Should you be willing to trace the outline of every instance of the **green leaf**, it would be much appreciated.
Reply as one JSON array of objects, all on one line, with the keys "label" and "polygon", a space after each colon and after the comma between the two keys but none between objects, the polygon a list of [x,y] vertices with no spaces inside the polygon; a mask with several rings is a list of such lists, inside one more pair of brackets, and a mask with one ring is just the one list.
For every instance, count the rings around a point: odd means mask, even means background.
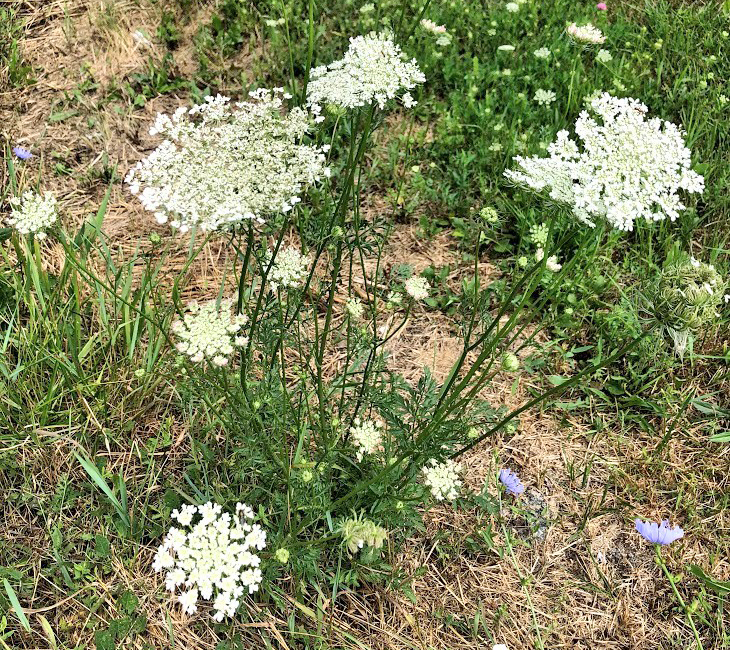
[{"label": "green leaf", "polygon": [[[117,513],[127,529],[131,531],[131,521],[128,512],[123,506],[114,494],[112,490],[106,482],[95,465],[89,460],[84,458],[74,450],[74,455],[92,480],[106,496],[115,508]],[[126,490],[121,490],[125,500],[126,502]],[[119,478],[120,486],[124,484],[121,475]]]},{"label": "green leaf", "polygon": [[5,590],[15,613],[25,631],[29,633],[31,629],[28,619],[23,611],[16,594],[12,587],[6,579],[3,579]]},{"label": "green leaf", "polygon": [[716,580],[709,576],[697,565],[690,565],[689,570],[693,575],[699,579],[706,585],[721,595],[726,595],[730,594],[730,582],[725,582]]},{"label": "green leaf", "polygon": [[730,443],[730,431],[725,431],[715,435],[710,438],[710,442],[721,443]]}]

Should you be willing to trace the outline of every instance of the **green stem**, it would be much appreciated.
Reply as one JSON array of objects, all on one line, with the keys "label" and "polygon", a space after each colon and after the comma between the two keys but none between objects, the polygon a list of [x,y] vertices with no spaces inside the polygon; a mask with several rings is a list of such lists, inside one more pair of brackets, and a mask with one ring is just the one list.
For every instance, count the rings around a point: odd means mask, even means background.
[{"label": "green stem", "polygon": [[676,587],[675,578],[668,569],[665,561],[661,554],[661,545],[655,544],[656,561],[662,569],[670,584],[676,598],[684,612],[692,630],[699,650],[703,650],[703,646],[697,629],[694,622],[692,615],[683,598]]}]

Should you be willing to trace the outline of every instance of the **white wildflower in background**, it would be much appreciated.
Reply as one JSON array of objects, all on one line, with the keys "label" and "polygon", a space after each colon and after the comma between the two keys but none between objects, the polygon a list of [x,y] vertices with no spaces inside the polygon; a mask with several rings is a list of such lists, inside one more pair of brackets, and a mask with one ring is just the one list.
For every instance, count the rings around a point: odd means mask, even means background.
[{"label": "white wildflower in background", "polygon": [[434,34],[444,34],[447,32],[447,28],[443,25],[438,25],[433,21],[429,19],[422,19],[420,22],[421,27],[426,30]]},{"label": "white wildflower in background", "polygon": [[426,278],[419,276],[411,276],[405,283],[404,287],[409,296],[415,300],[425,300],[428,296],[430,287]]},{"label": "white wildflower in background", "polygon": [[452,41],[452,36],[449,32],[442,34],[435,41],[437,46],[442,47],[446,47],[450,45]]},{"label": "white wildflower in background", "polygon": [[[272,290],[296,288],[301,285],[307,276],[309,260],[306,256],[302,255],[300,251],[293,247],[288,247],[283,249],[279,250],[268,276],[269,285]],[[271,251],[266,251],[264,259],[266,265],[270,262],[272,253]]]},{"label": "white wildflower in background", "polygon": [[691,152],[685,145],[682,130],[672,123],[655,118],[646,120],[647,107],[637,100],[629,98],[620,99],[605,93],[591,102],[591,108],[600,119],[601,124],[584,110],[576,122],[575,131],[582,146],[571,140],[567,131],[560,131],[555,142],[548,147],[549,158],[515,156],[519,169],[505,171],[506,178],[535,191],[548,190],[552,200],[572,206],[576,218],[592,227],[596,218],[603,217],[614,227],[624,230],[632,230],[635,219],[642,218],[649,221],[675,220],[686,207],[679,201],[678,190],[701,194],[704,188],[704,178],[690,169]]},{"label": "white wildflower in background", "polygon": [[214,300],[200,305],[194,301],[190,303],[182,320],[175,321],[172,325],[172,331],[181,341],[175,346],[179,353],[189,356],[192,361],[198,363],[207,360],[218,366],[225,366],[235,349],[244,346],[248,343],[248,338],[239,335],[240,330],[247,321],[246,315],[234,315],[233,310],[234,298],[221,299],[220,305]]},{"label": "white wildflower in background", "polygon": [[[392,34],[372,32],[368,35],[351,38],[349,48],[342,59],[325,66],[321,66],[311,70],[309,83],[307,89],[307,101],[315,114],[320,114],[322,105],[331,104],[348,109],[369,105],[375,102],[382,109],[388,101],[395,98],[404,91],[409,91],[425,81],[425,77],[419,68],[415,59],[408,61],[398,45],[391,40]],[[408,101],[411,106],[415,103],[408,93]]]},{"label": "white wildflower in background", "polygon": [[567,32],[570,38],[577,43],[586,44],[600,44],[604,43],[606,39],[601,30],[589,23],[580,27],[575,23],[571,23],[567,28]]},{"label": "white wildflower in background", "polygon": [[[555,273],[561,270],[562,264],[559,263],[556,255],[552,255],[547,258],[546,263],[546,269],[551,272]],[[540,247],[536,249],[535,258],[538,263],[543,260],[545,255],[544,248]]]},{"label": "white wildflower in background", "polygon": [[538,89],[535,94],[533,99],[539,104],[544,106],[548,106],[556,100],[556,95],[554,91],[550,90]]},{"label": "white wildflower in background", "polygon": [[432,494],[436,500],[441,501],[447,500],[452,501],[458,497],[460,487],[462,483],[459,475],[462,469],[462,465],[450,459],[443,462],[439,462],[432,458],[427,465],[422,470],[425,477],[424,484],[430,488]]},{"label": "white wildflower in background", "polygon": [[328,175],[323,148],[302,144],[301,140],[309,129],[310,117],[303,109],[296,107],[282,115],[284,89],[261,89],[250,93],[251,101],[230,104],[229,98],[219,95],[189,109],[180,106],[171,116],[159,114],[149,133],[167,138],[157,149],[133,168],[126,177],[130,190],[161,224],[168,222],[183,233],[198,224],[204,230],[220,229],[251,219],[263,220],[267,215],[291,210],[306,187]]},{"label": "white wildflower in background", "polygon": [[596,55],[596,60],[602,63],[606,63],[610,62],[613,58],[609,50],[604,49],[600,49]]},{"label": "white wildflower in background", "polygon": [[374,454],[383,450],[383,430],[384,426],[383,422],[379,420],[369,419],[361,420],[359,417],[354,420],[352,425],[349,430],[353,443],[357,448],[357,459],[361,461],[365,454]]},{"label": "white wildflower in background", "polygon": [[512,13],[515,13],[519,11],[519,4],[515,2],[509,2],[505,4],[505,8],[508,12]]},{"label": "white wildflower in background", "polygon": [[363,5],[359,8],[359,12],[362,14],[366,14],[371,13],[375,10],[375,6],[371,3],[368,3]]},{"label": "white wildflower in background", "polygon": [[[213,619],[219,622],[234,615],[244,594],[257,591],[262,580],[259,556],[254,553],[266,547],[266,532],[258,525],[246,521],[253,518],[253,510],[244,504],[237,504],[235,517],[223,512],[220,505],[209,502],[199,506],[185,504],[180,511],[173,511],[173,517],[180,524],[180,528],[172,526],[158,550],[153,563],[153,569],[158,572],[166,571],[166,589],[174,593],[178,590],[178,601],[186,614],[191,614],[196,611],[199,598],[212,601],[214,612]],[[198,518],[196,524],[192,523],[194,518]]]},{"label": "white wildflower in background", "polygon": [[354,297],[350,297],[347,301],[345,305],[346,310],[349,316],[354,320],[360,319],[363,315],[364,311],[364,307],[360,299]]},{"label": "white wildflower in background", "polygon": [[506,44],[498,46],[497,50],[499,51],[512,52],[516,50],[515,46],[509,44]]},{"label": "white wildflower in background", "polygon": [[551,53],[550,49],[546,47],[543,47],[538,49],[533,52],[534,56],[539,59],[548,59]]},{"label": "white wildflower in background", "polygon": [[22,197],[14,197],[10,199],[11,214],[6,220],[7,225],[23,235],[34,234],[37,239],[42,240],[47,236],[46,231],[51,228],[58,218],[57,205],[56,199],[52,193],[46,192],[42,195],[30,190],[23,192]]}]

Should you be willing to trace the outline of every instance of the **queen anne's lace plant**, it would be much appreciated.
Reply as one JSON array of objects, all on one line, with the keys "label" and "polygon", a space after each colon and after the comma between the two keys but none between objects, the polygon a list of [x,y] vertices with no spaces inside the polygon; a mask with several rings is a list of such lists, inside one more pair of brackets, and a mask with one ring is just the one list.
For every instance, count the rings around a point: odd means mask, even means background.
[{"label": "queen anne's lace plant", "polygon": [[351,319],[355,320],[359,320],[363,316],[364,312],[364,306],[361,300],[355,297],[350,297],[347,301],[345,306],[347,313]]},{"label": "queen anne's lace plant", "polygon": [[181,527],[171,527],[158,550],[153,563],[153,569],[158,572],[166,571],[166,589],[174,593],[179,589],[178,600],[186,614],[196,613],[198,599],[212,600],[214,612],[213,619],[219,622],[234,615],[244,594],[257,591],[262,580],[259,556],[254,553],[266,547],[266,532],[257,524],[252,524],[253,511],[249,506],[237,503],[235,517],[223,512],[220,505],[209,502],[200,506],[186,505],[171,514]]},{"label": "queen anne's lace plant", "polygon": [[415,300],[425,300],[428,296],[430,287],[426,278],[419,276],[412,276],[406,280],[404,287],[410,297]]},{"label": "queen anne's lace plant", "polygon": [[459,474],[462,468],[460,464],[451,459],[441,462],[431,459],[427,465],[422,469],[425,478],[424,483],[430,489],[432,494],[436,500],[441,501],[447,500],[452,501],[458,497],[459,489],[462,484]]},{"label": "queen anne's lace plant", "polygon": [[323,105],[331,104],[347,109],[370,105],[374,102],[382,109],[388,101],[400,96],[406,108],[416,104],[409,91],[426,80],[415,59],[408,61],[398,45],[393,42],[391,34],[373,32],[367,35],[351,38],[349,48],[342,59],[328,65],[311,69],[307,92],[307,99],[313,113],[320,114]]},{"label": "queen anne's lace plant", "polygon": [[570,38],[577,43],[586,44],[600,44],[604,43],[606,39],[601,30],[589,23],[580,27],[574,22],[567,27],[567,32]]},{"label": "queen anne's lace plant", "polygon": [[601,122],[585,111],[581,112],[574,129],[582,146],[570,138],[567,131],[560,131],[548,150],[549,158],[515,156],[520,169],[506,171],[505,176],[516,183],[538,192],[547,189],[552,200],[572,206],[576,218],[593,227],[595,218],[605,218],[613,227],[632,231],[634,222],[638,217],[650,221],[676,219],[685,207],[677,194],[680,189],[692,193],[701,193],[704,188],[704,178],[690,169],[691,153],[684,143],[682,130],[672,123],[655,118],[645,120],[648,108],[636,99],[626,98],[619,99],[605,92],[589,104]]},{"label": "queen anne's lace plant", "polygon": [[37,239],[41,240],[46,237],[46,232],[56,221],[58,217],[56,198],[49,191],[41,195],[29,189],[19,197],[14,197],[10,199],[11,212],[10,216],[6,221],[7,225],[13,228],[23,235],[34,234]]},{"label": "queen anne's lace plant", "polygon": [[367,454],[374,454],[383,450],[383,421],[376,420],[355,418],[352,425],[349,429],[353,444],[357,447],[357,457],[360,461]]},{"label": "queen anne's lace plant", "polygon": [[235,349],[248,344],[248,338],[239,335],[241,328],[247,321],[246,315],[233,315],[233,298],[221,300],[219,304],[214,300],[201,305],[194,301],[190,303],[182,320],[175,321],[172,326],[172,331],[180,340],[176,346],[179,352],[190,357],[192,361],[198,363],[207,360],[218,366],[225,366]]},{"label": "queen anne's lace plant", "polygon": [[329,173],[325,164],[325,149],[300,143],[310,126],[310,116],[300,108],[292,108],[286,115],[282,114],[283,89],[261,89],[250,93],[250,101],[231,104],[229,98],[219,95],[189,109],[180,106],[171,117],[160,113],[149,133],[167,138],[157,149],[133,168],[126,177],[131,193],[138,195],[144,208],[154,213],[159,223],[169,223],[184,233],[196,224],[205,230],[221,229],[249,219],[261,219],[270,214],[289,211],[298,202],[304,189]]},{"label": "queen anne's lace plant", "polygon": [[[309,260],[306,256],[302,255],[300,251],[292,246],[279,250],[279,251],[269,272],[268,279],[270,288],[274,291],[281,289],[289,289],[299,287],[307,276]],[[272,253],[270,250],[266,252],[264,260],[266,264],[270,263]]]}]

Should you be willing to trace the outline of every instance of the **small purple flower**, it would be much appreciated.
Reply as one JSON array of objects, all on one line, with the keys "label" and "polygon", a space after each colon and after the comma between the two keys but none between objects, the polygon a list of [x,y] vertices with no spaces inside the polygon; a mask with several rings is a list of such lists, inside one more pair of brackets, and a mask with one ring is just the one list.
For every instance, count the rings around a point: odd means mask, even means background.
[{"label": "small purple flower", "polygon": [[32,157],[31,151],[19,145],[12,148],[12,152],[14,153],[16,157],[23,161],[27,160]]},{"label": "small purple flower", "polygon": [[523,493],[526,487],[522,483],[519,478],[512,470],[506,468],[499,471],[499,479],[509,493],[517,496]]},{"label": "small purple flower", "polygon": [[648,541],[655,544],[666,545],[684,536],[684,531],[678,526],[670,527],[668,520],[664,520],[659,524],[652,522],[646,522],[637,518],[635,521],[636,530]]}]

